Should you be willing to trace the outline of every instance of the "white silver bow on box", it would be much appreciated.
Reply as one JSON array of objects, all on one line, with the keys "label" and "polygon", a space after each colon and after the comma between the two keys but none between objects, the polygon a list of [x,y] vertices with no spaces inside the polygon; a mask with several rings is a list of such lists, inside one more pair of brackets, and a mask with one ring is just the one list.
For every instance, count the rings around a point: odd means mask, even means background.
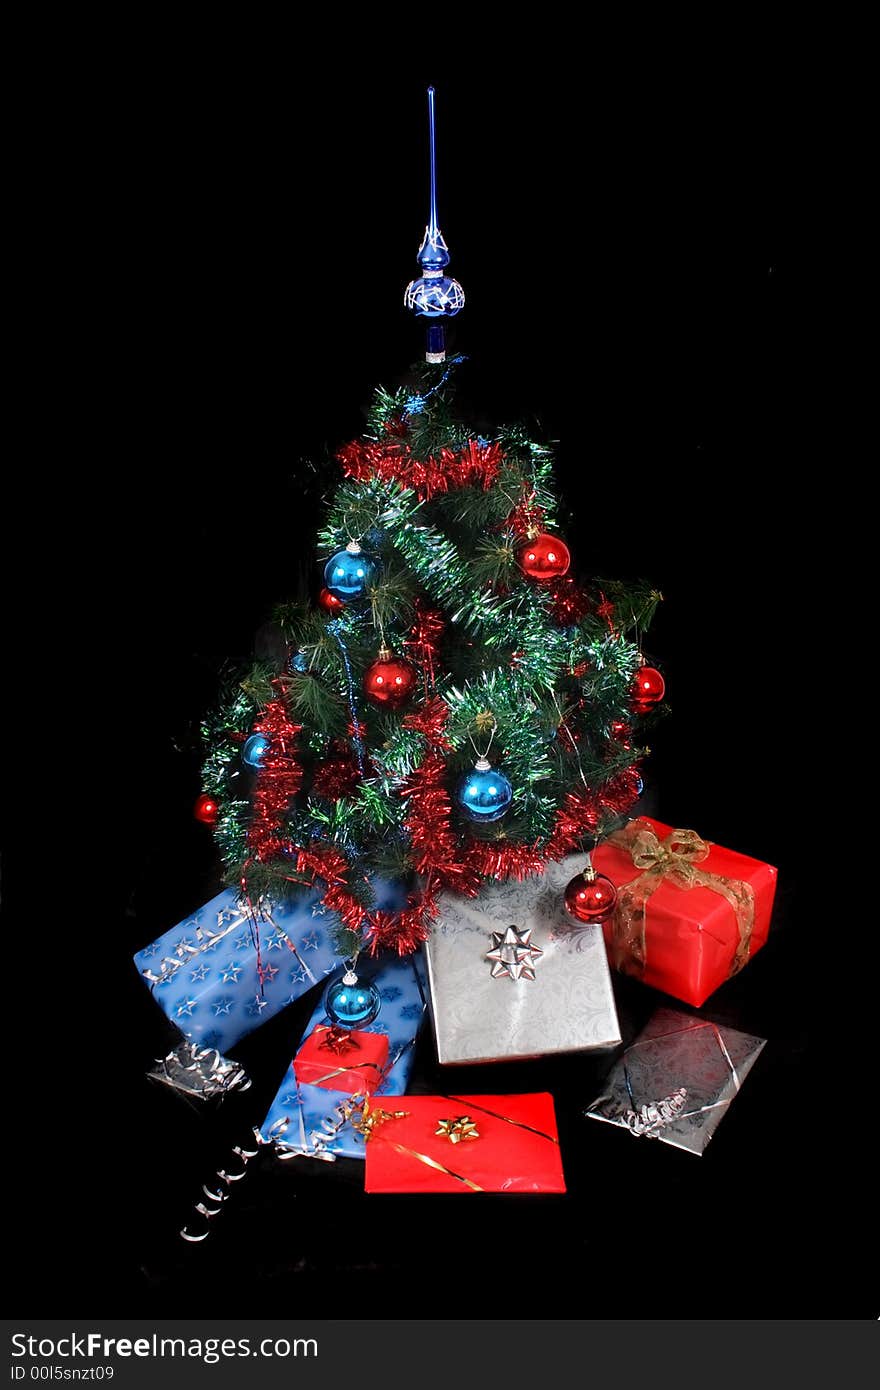
[{"label": "white silver bow on box", "polygon": [[438,1059],[445,1064],[514,1060],[557,1053],[608,1048],[620,1042],[620,1033],[601,926],[575,924],[562,906],[565,886],[584,866],[582,854],[548,866],[542,878],[488,885],[475,901],[448,893],[440,897],[439,916],[426,947]]}]

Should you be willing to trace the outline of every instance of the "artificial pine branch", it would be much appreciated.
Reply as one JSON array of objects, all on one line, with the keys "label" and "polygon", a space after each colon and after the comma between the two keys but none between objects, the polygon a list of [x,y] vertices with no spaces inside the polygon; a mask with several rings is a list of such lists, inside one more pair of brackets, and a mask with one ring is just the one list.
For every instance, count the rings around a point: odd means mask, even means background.
[{"label": "artificial pine branch", "polygon": [[256,662],[241,682],[241,689],[252,703],[254,707],[258,709],[268,705],[275,696],[275,690],[272,683],[275,677],[275,673],[272,667],[266,662]]},{"label": "artificial pine branch", "polygon": [[346,713],[340,695],[318,676],[309,674],[289,676],[284,683],[289,710],[299,723],[318,729],[324,734],[338,733],[345,727]]}]

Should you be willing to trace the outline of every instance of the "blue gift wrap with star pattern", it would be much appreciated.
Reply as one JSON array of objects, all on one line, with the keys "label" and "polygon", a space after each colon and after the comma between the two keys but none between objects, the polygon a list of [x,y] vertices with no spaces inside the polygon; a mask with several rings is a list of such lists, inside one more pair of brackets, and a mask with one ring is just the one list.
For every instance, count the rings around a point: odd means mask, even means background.
[{"label": "blue gift wrap with star pattern", "polygon": [[[333,938],[338,919],[322,907],[320,889],[303,889],[294,899],[273,905],[261,900],[254,915],[235,889],[227,889],[134,956],[135,964],[163,1011],[185,1036],[222,1052],[342,968]],[[406,904],[406,888],[397,882],[377,881],[373,883],[376,905],[389,912]]]},{"label": "blue gift wrap with star pattern", "polygon": [[[364,1138],[343,1115],[351,1105],[352,1095],[298,1081],[291,1063],[260,1130],[264,1139],[275,1141],[283,1153],[317,1157],[365,1157]],[[377,963],[362,955],[357,964],[358,979],[370,980],[378,989],[382,1000],[379,1016],[362,1031],[386,1033],[389,1044],[388,1064],[370,1100],[381,1105],[381,1098],[405,1094],[413,1064],[417,1037],[427,1010],[427,975],[422,950],[410,956],[381,958]],[[316,1026],[329,1023],[323,1004],[319,1002],[302,1037],[300,1047]]]}]

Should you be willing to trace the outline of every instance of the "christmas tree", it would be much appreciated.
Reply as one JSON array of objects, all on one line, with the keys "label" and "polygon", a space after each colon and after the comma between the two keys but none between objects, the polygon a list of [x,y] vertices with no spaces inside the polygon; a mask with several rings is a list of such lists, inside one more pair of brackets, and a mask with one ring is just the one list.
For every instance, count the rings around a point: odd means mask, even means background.
[{"label": "christmas tree", "polygon": [[[437,222],[433,157],[433,96],[431,91],[431,207],[419,258],[423,274],[406,288],[406,305],[429,323],[426,357],[395,390],[376,390],[364,435],[336,455],[341,475],[317,541],[316,602],[281,602],[273,615],[284,644],[277,662],[257,661],[204,727],[208,748],[197,815],[213,825],[230,882],[252,901],[317,885],[336,920],[341,954],[384,948],[406,955],[426,939],[444,889],[476,897],[484,881],[540,875],[547,862],[590,847],[634,804],[640,792],[644,721],[663,697],[663,679],[642,657],[640,643],[660,596],[648,586],[576,578],[558,526],[550,447],[514,424],[482,438],[455,414],[454,387],[463,358],[446,359],[443,323],[465,303],[460,285],[444,273],[450,257]],[[579,920],[601,919],[611,904],[586,863],[586,875],[570,884],[566,904]],[[412,879],[407,907],[392,913],[375,909],[371,885],[377,877]]]}]

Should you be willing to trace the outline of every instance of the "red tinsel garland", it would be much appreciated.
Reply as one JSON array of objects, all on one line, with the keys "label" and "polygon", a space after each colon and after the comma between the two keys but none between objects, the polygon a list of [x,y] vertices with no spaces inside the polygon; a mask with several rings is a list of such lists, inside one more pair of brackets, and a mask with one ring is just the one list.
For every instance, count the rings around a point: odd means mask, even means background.
[{"label": "red tinsel garland", "polygon": [[435,689],[435,679],[434,664],[438,656],[440,638],[445,628],[445,623],[442,615],[439,611],[425,607],[421,601],[417,600],[415,605],[416,617],[403,644],[408,656],[417,664],[422,673],[425,699],[429,700]]},{"label": "red tinsel garland", "polygon": [[496,442],[483,444],[471,439],[459,452],[446,447],[424,461],[414,458],[408,443],[368,442],[356,440],[346,445],[336,455],[346,476],[362,481],[377,478],[386,482],[395,481],[413,490],[421,501],[428,501],[437,494],[445,493],[467,486],[479,486],[488,491],[498,475],[503,457],[500,445]]},{"label": "red tinsel garland", "polygon": [[609,631],[613,633],[615,629],[613,620],[615,613],[614,605],[609,601],[603,591],[600,590],[600,601],[596,608],[596,614],[608,623]]},{"label": "red tinsel garland", "polygon": [[296,866],[298,874],[310,874],[312,883],[319,878],[326,884],[322,903],[338,915],[344,926],[354,932],[360,932],[365,945],[375,954],[380,948],[396,950],[400,955],[411,954],[428,936],[427,920],[435,915],[437,890],[429,883],[421,893],[410,894],[408,907],[393,914],[380,910],[369,912],[350,890],[349,875],[354,871],[339,848],[326,842],[314,842],[297,853]]},{"label": "red tinsel garland", "polygon": [[345,927],[352,931],[359,931],[366,910],[350,890],[348,880],[352,869],[342,851],[335,845],[325,841],[314,841],[307,847],[298,849],[296,863],[297,873],[302,874],[310,873],[313,881],[320,877],[326,885],[322,904],[337,914]]},{"label": "red tinsel garland", "polygon": [[328,758],[316,769],[311,786],[316,794],[330,801],[334,801],[351,796],[361,779],[360,769],[352,754],[349,746],[344,740],[334,739],[328,752]]},{"label": "red tinsel garland", "polygon": [[519,881],[542,872],[545,866],[546,856],[537,845],[474,841],[465,850],[465,858],[469,867],[482,877],[488,877],[500,880],[511,878]]},{"label": "red tinsel garland", "polygon": [[448,888],[468,896],[476,896],[479,888],[479,874],[462,857],[458,837],[451,824],[451,800],[444,783],[446,768],[445,760],[438,749],[432,747],[423,761],[406,780],[399,793],[407,800],[407,816],[403,826],[410,835],[414,868],[420,875],[431,875],[440,888]]},{"label": "red tinsel garland", "polygon": [[248,844],[254,858],[262,862],[281,853],[284,844],[278,833],[291,802],[301,786],[303,773],[297,758],[296,739],[302,727],[290,719],[281,698],[269,702],[254,726],[254,731],[265,735],[269,743],[258,772],[252,800],[252,816],[248,834]]},{"label": "red tinsel garland", "polygon": [[588,595],[571,576],[566,575],[552,581],[544,587],[551,597],[550,612],[554,621],[561,627],[571,626],[577,623],[590,609],[590,600]]},{"label": "red tinsel garland", "polygon": [[635,767],[629,767],[616,774],[597,792],[572,792],[567,795],[562,807],[558,810],[553,833],[544,850],[545,858],[557,860],[579,849],[583,836],[596,833],[602,815],[616,816],[624,813],[638,798],[639,773]]},{"label": "red tinsel garland", "polygon": [[436,891],[428,896],[424,894],[416,895],[410,899],[411,906],[395,913],[380,911],[368,914],[365,936],[365,942],[373,956],[381,949],[395,950],[400,956],[411,954],[429,937],[427,919],[436,916]]},{"label": "red tinsel garland", "polygon": [[[423,888],[409,895],[407,907],[397,912],[367,911],[350,888],[355,869],[338,845],[317,839],[300,848],[282,842],[277,832],[302,776],[291,748],[299,727],[291,723],[280,700],[269,705],[255,728],[270,738],[271,745],[259,774],[254,799],[254,814],[249,839],[256,858],[284,852],[295,856],[297,874],[325,884],[323,903],[348,929],[358,933],[372,954],[384,948],[406,956],[428,938],[430,920],[437,916],[437,897],[445,888],[475,898],[483,878],[520,880],[540,873],[549,859],[558,859],[579,848],[584,834],[595,833],[602,815],[623,813],[638,796],[638,770],[630,767],[615,775],[597,793],[570,793],[557,814],[553,835],[547,845],[462,840],[452,824],[452,802],[446,787],[446,752],[452,747],[444,732],[450,709],[438,696],[403,718],[403,726],[423,734],[429,747],[424,758],[406,779],[399,792],[407,802],[404,826],[410,836],[413,866],[424,880]],[[329,779],[344,775],[340,760],[333,760],[322,770]]]},{"label": "red tinsel garland", "polygon": [[421,733],[432,747],[449,750],[453,747],[442,731],[449,717],[449,708],[441,698],[437,697],[423,705],[416,711],[404,717],[402,721],[403,727]]},{"label": "red tinsel garland", "polygon": [[529,532],[536,533],[543,530],[546,516],[546,511],[534,502],[534,492],[531,492],[519,502],[501,524],[499,529],[509,529],[517,540],[525,539]]}]

